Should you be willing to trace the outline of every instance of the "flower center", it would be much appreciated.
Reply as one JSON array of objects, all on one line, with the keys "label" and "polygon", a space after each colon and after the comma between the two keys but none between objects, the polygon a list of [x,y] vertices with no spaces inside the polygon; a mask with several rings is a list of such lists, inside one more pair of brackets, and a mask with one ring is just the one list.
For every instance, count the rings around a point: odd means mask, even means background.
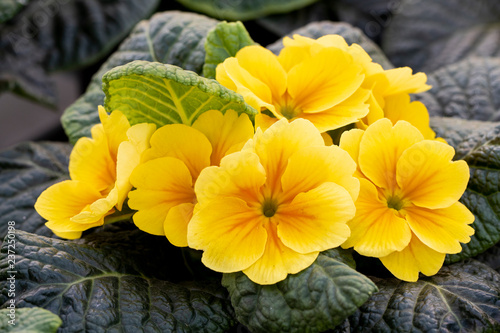
[{"label": "flower center", "polygon": [[398,211],[402,209],[404,205],[404,201],[399,197],[395,195],[391,196],[387,199],[387,206]]},{"label": "flower center", "polygon": [[262,211],[265,216],[269,218],[275,215],[276,212],[278,207],[276,200],[270,199],[265,199],[262,206]]}]

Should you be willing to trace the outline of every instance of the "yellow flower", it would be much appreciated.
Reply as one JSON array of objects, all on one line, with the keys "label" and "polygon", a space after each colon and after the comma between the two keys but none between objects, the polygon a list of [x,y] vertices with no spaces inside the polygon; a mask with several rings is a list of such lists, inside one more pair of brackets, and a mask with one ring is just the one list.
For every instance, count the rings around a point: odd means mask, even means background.
[{"label": "yellow flower", "polygon": [[211,165],[218,165],[223,157],[227,154],[241,149],[246,141],[252,137],[254,130],[251,122],[246,114],[238,115],[234,110],[228,110],[224,115],[219,111],[212,110],[201,114],[191,127],[181,124],[173,124],[164,126],[157,130],[151,138],[151,148],[144,153],[144,163],[138,166],[131,176],[131,182],[136,189],[129,193],[129,207],[138,211],[133,216],[134,222],[139,229],[154,235],[165,235],[172,244],[180,247],[187,246],[187,226],[192,216],[196,198],[193,187],[201,171]]},{"label": "yellow flower", "polygon": [[102,123],[91,127],[92,138],[80,138],[70,154],[69,171],[71,180],[64,181],[53,185],[40,194],[34,207],[40,215],[49,221],[45,225],[62,238],[75,239],[81,237],[82,231],[104,224],[104,217],[113,213],[116,209],[121,210],[128,193],[132,187],[129,180],[132,170],[139,164],[141,155],[149,146],[149,138],[155,129],[155,125],[149,124],[140,124],[130,127],[127,119],[120,111],[114,111],[108,116],[103,107],[99,106],[99,116]]},{"label": "yellow flower", "polygon": [[469,170],[465,161],[452,161],[454,149],[447,144],[433,140],[425,140],[419,130],[405,121],[398,121],[394,127],[389,119],[381,119],[368,127],[366,131],[356,129],[343,133],[339,146],[346,150],[358,164],[356,175],[360,180],[361,185],[359,197],[356,203],[356,216],[348,223],[352,233],[350,237],[342,246],[346,248],[351,247],[362,255],[376,257],[399,279],[407,281],[417,281],[419,272],[429,276],[437,273],[443,264],[446,253],[457,253],[461,251],[460,242],[467,243],[474,231],[469,225],[474,221],[474,216],[459,200],[466,188],[469,178]]},{"label": "yellow flower", "polygon": [[356,63],[363,68],[362,73],[365,77],[361,87],[372,91],[368,100],[370,107],[370,112],[357,123],[357,127],[363,129],[378,120],[385,117],[395,123],[399,120],[406,120],[419,129],[426,139],[435,139],[435,133],[429,128],[429,116],[427,110],[421,102],[410,102],[410,94],[423,92],[431,88],[426,84],[427,76],[423,73],[412,74],[411,68],[406,67],[384,70],[378,63],[373,63],[371,58],[362,47],[357,44],[348,45],[342,36],[336,35],[326,35],[316,40],[298,35],[294,35],[293,39],[285,37],[284,44],[289,53],[295,53],[309,55],[322,48],[329,47],[338,48],[350,54]]},{"label": "yellow flower", "polygon": [[195,185],[195,190],[198,200],[194,215],[188,227],[188,243],[190,247],[204,251],[202,261],[208,267],[219,272],[231,272],[242,271],[253,281],[260,284],[273,284],[286,278],[287,274],[295,274],[311,265],[321,251],[336,247],[343,243],[351,233],[345,223],[354,216],[355,210],[354,202],[358,196],[359,182],[353,175],[356,165],[348,153],[336,146],[326,146],[319,132],[310,121],[298,119],[289,123],[283,118],[264,132],[259,127],[252,140],[248,141],[242,151],[231,154],[223,158],[219,167],[209,167],[202,171]]},{"label": "yellow flower", "polygon": [[[216,68],[216,79],[224,86],[242,95],[247,103],[259,111],[269,110],[277,119],[285,118],[292,120],[298,118],[304,118],[309,120],[322,132],[338,128],[357,121],[368,113],[368,106],[365,102],[370,94],[369,90],[360,88],[365,76],[362,72],[362,68],[348,52],[336,47],[320,47],[307,54],[301,49],[289,49],[286,44],[279,56],[260,46],[247,46],[238,51],[235,57],[228,58]],[[264,123],[272,123],[277,120],[261,114],[256,117],[257,127]]]}]

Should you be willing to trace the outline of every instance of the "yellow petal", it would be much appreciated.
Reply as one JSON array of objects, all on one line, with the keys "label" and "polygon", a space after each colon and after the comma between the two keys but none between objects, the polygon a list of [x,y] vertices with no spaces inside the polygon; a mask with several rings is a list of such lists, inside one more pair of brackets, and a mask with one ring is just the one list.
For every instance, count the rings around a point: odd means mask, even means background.
[{"label": "yellow petal", "polygon": [[255,128],[259,128],[263,131],[265,131],[267,129],[276,122],[278,121],[278,119],[273,117],[271,117],[265,114],[260,113],[255,116]]},{"label": "yellow petal", "polygon": [[364,134],[364,131],[359,129],[353,129],[342,133],[339,144],[339,147],[347,152],[358,166],[354,175],[356,178],[364,177],[361,172],[359,168],[358,162],[359,150],[360,142]]},{"label": "yellow petal", "polygon": [[413,126],[406,122],[402,121],[393,126],[389,119],[384,118],[379,120],[367,128],[361,140],[358,161],[360,169],[364,175],[372,181],[377,186],[386,189],[394,189],[396,185],[396,165],[401,155],[407,149],[415,143],[423,140],[422,134]]},{"label": "yellow petal", "polygon": [[278,98],[285,93],[287,86],[287,74],[279,62],[277,56],[267,49],[261,46],[254,45],[245,47],[238,51],[236,55],[240,66],[247,70],[251,75],[270,88],[273,97]]},{"label": "yellow petal", "polygon": [[194,203],[185,203],[173,207],[170,209],[164,222],[164,229],[165,235],[171,244],[180,247],[184,247],[188,246],[187,239],[187,232],[188,224],[191,219],[193,215]]},{"label": "yellow petal", "polygon": [[228,198],[217,198],[212,200],[207,204],[201,206],[188,225],[188,243],[190,247],[200,250],[204,250],[202,261],[207,267],[219,272],[236,272],[247,268],[258,260],[263,254],[267,239],[267,233],[263,226],[265,219],[264,215],[256,209],[249,208],[241,199],[230,197]]},{"label": "yellow petal", "polygon": [[277,193],[281,187],[281,177],[287,165],[289,157],[295,152],[300,149],[315,146],[324,146],[324,142],[319,131],[314,126],[311,122],[303,119],[297,119],[289,123],[286,119],[282,119],[274,124],[262,134],[256,133],[253,140],[250,140],[245,147],[249,147],[257,153],[266,172],[267,178],[267,183],[272,193]]},{"label": "yellow petal", "polygon": [[301,109],[303,113],[312,113],[324,111],[344,101],[354,93],[361,85],[365,76],[360,74],[361,68],[353,62],[352,57],[347,53],[335,48],[325,48],[309,59],[304,61],[289,71],[288,76],[288,92],[292,98],[296,106]]},{"label": "yellow petal", "polygon": [[[377,101],[372,92],[369,96],[368,101],[367,99],[367,104],[369,104],[369,111],[367,115],[358,122],[356,124],[357,127],[361,129],[366,130],[367,127],[372,124],[376,121],[380,119],[384,118],[384,112]],[[392,119],[393,118],[385,117],[391,119],[392,123],[394,124],[397,122]]]},{"label": "yellow petal", "polygon": [[44,218],[50,221],[53,220],[68,220],[72,217],[78,214],[89,205],[102,197],[98,191],[87,184],[79,181],[67,180],[51,186],[41,193],[34,206],[37,212]]},{"label": "yellow petal", "polygon": [[133,217],[135,224],[142,230],[155,235],[164,235],[164,221],[167,216],[168,212],[171,208],[183,203],[193,203],[195,197],[192,185],[192,179],[189,171],[182,161],[169,157],[165,157],[152,160],[138,166],[131,175],[130,181],[137,189],[129,193],[129,199],[128,204],[130,208],[138,210]]},{"label": "yellow petal", "polygon": [[432,210],[415,206],[405,207],[406,217],[413,232],[423,243],[438,252],[451,254],[458,253],[462,250],[460,243],[468,243],[470,240],[470,236],[474,234],[474,229],[468,225],[474,221],[474,216],[462,203],[458,202],[447,208]]},{"label": "yellow petal", "polygon": [[411,237],[411,231],[406,220],[398,216],[396,211],[387,207],[382,200],[379,199],[377,191],[374,185],[365,179],[360,179],[361,188],[359,196],[356,202],[356,216],[347,224],[351,230],[351,235],[347,241],[341,246],[345,248],[353,247],[359,253],[366,256],[379,257],[386,256],[392,252],[401,250],[407,246]]},{"label": "yellow petal", "polygon": [[223,115],[220,111],[210,110],[200,115],[194,123],[192,127],[198,130],[206,136],[212,145],[211,165],[219,165],[221,159],[228,154],[239,150],[243,147],[244,143],[250,139],[254,133],[253,125],[246,114],[238,115],[235,111],[229,110]]},{"label": "yellow petal", "polygon": [[160,128],[152,135],[150,140],[151,146],[144,154],[144,160],[146,161],[157,158],[164,157],[173,157],[182,161],[187,167],[193,178],[197,178],[202,169],[210,165],[210,158],[212,151],[212,147],[209,141],[203,133],[191,127],[181,124],[169,124]]},{"label": "yellow petal", "polygon": [[60,232],[52,231],[55,235],[61,238],[68,239],[72,240],[80,238],[82,236],[82,232]]},{"label": "yellow petal", "polygon": [[79,223],[84,224],[95,223],[102,220],[105,216],[112,214],[115,211],[113,207],[117,204],[118,197],[118,193],[116,189],[112,189],[109,193],[105,198],[101,198],[91,203],[83,210],[78,214],[70,218],[71,222]]},{"label": "yellow petal", "polygon": [[[272,103],[272,93],[270,88],[265,84],[254,76],[240,65],[237,58],[232,57],[226,59],[223,63],[218,65],[216,69],[216,79],[223,85],[225,85],[228,89],[235,88],[237,89],[233,90],[242,95],[247,103],[259,111],[263,108],[275,109]],[[228,79],[233,83],[226,86]]]},{"label": "yellow petal", "polygon": [[104,223],[104,217],[99,220],[93,223],[77,223],[73,222],[69,219],[59,220],[51,220],[44,224],[52,231],[52,232],[61,237],[69,238],[70,239],[75,239],[72,237],[80,237],[82,232],[91,228],[102,226]]},{"label": "yellow petal", "polygon": [[396,277],[401,280],[411,282],[417,282],[419,275],[419,271],[428,276],[431,276],[437,273],[444,263],[445,254],[433,250],[421,242],[417,237],[413,236],[408,246],[400,252],[394,252],[380,259],[386,268]]},{"label": "yellow petal", "polygon": [[128,140],[121,143],[118,150],[117,161],[117,173],[115,186],[118,196],[116,206],[118,210],[121,210],[123,203],[132,187],[130,180],[130,176],[135,168],[140,163],[142,154],[149,146],[149,139],[157,127],[153,124],[149,124],[143,123],[132,126],[127,132]]},{"label": "yellow petal", "polygon": [[400,120],[404,120],[416,127],[423,135],[425,139],[435,139],[435,132],[430,128],[429,121],[429,114],[424,104],[418,101],[412,102],[411,103],[409,94],[401,94],[392,96],[386,98],[385,117],[389,119],[394,123]]},{"label": "yellow petal", "polygon": [[452,161],[454,154],[454,149],[450,146],[444,143],[436,141],[426,140],[415,144],[403,153],[397,165],[397,181],[403,192],[403,196],[415,205],[432,209],[443,208],[448,207],[457,201],[463,194],[467,186],[469,178],[469,169],[466,161]]},{"label": "yellow petal", "polygon": [[284,37],[283,41],[284,47],[280,52],[278,59],[281,65],[286,72],[289,72],[293,67],[311,57],[310,51],[310,47],[314,42],[312,39],[298,35],[294,35],[294,40],[288,37]]},{"label": "yellow petal", "polygon": [[359,191],[359,181],[352,176],[356,169],[356,164],[347,152],[336,146],[329,146],[327,147],[314,147],[304,148],[291,155],[289,159],[288,165],[281,179],[284,196],[283,201],[291,201],[295,196],[301,192],[306,192],[315,188],[326,182],[332,182],[345,188],[349,193],[353,201],[356,201]]},{"label": "yellow petal", "polygon": [[203,170],[195,184],[195,190],[198,202],[204,204],[214,198],[230,196],[238,197],[249,203],[259,203],[260,188],[265,182],[266,178],[265,171],[260,163],[257,155],[250,151],[243,151],[228,155],[222,159],[220,167],[209,167]]},{"label": "yellow petal", "polygon": [[322,138],[323,138],[325,145],[326,146],[331,146],[333,145],[333,141],[331,136],[326,132],[322,132],[324,133],[321,133]]},{"label": "yellow petal", "polygon": [[298,117],[306,119],[312,122],[320,132],[336,129],[349,124],[353,123],[366,116],[369,111],[369,105],[365,103],[369,95],[369,90],[359,89],[356,92],[344,101],[329,109],[316,113],[302,113]]},{"label": "yellow petal", "polygon": [[300,254],[292,250],[283,244],[277,235],[276,227],[274,223],[266,223],[265,226],[267,231],[268,239],[263,255],[253,264],[242,272],[247,275],[249,279],[258,284],[265,285],[274,284],[285,279],[288,274],[295,274],[310,266],[317,258],[319,252],[314,252],[306,254]]},{"label": "yellow petal", "polygon": [[393,95],[403,93],[418,93],[423,92],[428,90],[432,87],[426,84],[427,78],[426,73],[420,73],[412,74],[412,69],[408,67],[402,67],[400,68],[396,68],[384,71],[384,75],[388,78],[389,85],[385,91],[383,96]]},{"label": "yellow petal", "polygon": [[109,148],[110,154],[116,162],[116,159],[118,148],[121,142],[127,140],[127,131],[130,127],[128,120],[120,111],[113,111],[109,116],[103,107],[99,106],[98,108],[99,116],[101,122],[103,126],[106,136]]},{"label": "yellow petal", "polygon": [[69,170],[70,176],[72,180],[76,180],[90,185],[99,191],[104,191],[109,190],[114,186],[116,178],[116,156],[112,157],[109,150],[107,138],[102,125],[99,124],[92,127],[92,138],[82,138],[77,141],[70,155]]},{"label": "yellow petal", "polygon": [[323,183],[323,184],[307,192],[298,194],[290,204],[280,204],[273,219],[277,220],[278,235],[281,240],[286,246],[299,253],[306,254],[311,252],[322,251],[339,246],[349,237],[350,233],[349,229],[346,224],[347,221],[354,217],[356,209],[353,201],[349,193],[342,187],[333,183]]}]

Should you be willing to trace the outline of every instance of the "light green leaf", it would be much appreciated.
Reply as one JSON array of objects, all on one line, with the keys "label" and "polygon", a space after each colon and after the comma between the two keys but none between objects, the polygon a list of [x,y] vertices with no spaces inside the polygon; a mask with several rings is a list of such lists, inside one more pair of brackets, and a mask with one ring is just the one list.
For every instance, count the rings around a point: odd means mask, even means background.
[{"label": "light green leaf", "polygon": [[285,280],[273,285],[261,285],[254,283],[241,273],[224,274],[222,282],[229,291],[232,303],[238,320],[245,325],[253,332],[321,332],[334,327],[339,324],[367,300],[377,289],[372,281],[354,269],[354,263],[350,251],[339,249],[333,249],[321,253],[312,265],[298,274],[288,276]]},{"label": "light green leaf", "polygon": [[238,113],[246,113],[252,116],[257,112],[245,103],[242,96],[220,85],[217,81],[204,78],[193,72],[171,65],[137,60],[126,65],[117,67],[106,73],[103,77],[103,90],[106,95],[105,104],[107,111],[118,110],[124,113],[132,124],[144,122],[154,123],[159,127],[166,124],[179,123],[190,125],[204,112],[212,109],[224,112],[230,108]]},{"label": "light green leaf", "polygon": [[443,0],[419,0],[417,1],[402,1],[385,32],[383,36],[383,49],[394,64],[398,66],[410,66],[416,71],[432,72],[446,65],[454,63],[471,56],[500,56],[499,34],[500,30],[500,2],[496,0],[457,0],[453,1]]},{"label": "light green leaf", "polygon": [[242,23],[240,22],[233,22],[229,23],[224,21],[220,23],[212,30],[208,33],[205,45],[206,56],[203,68],[203,76],[213,79],[215,78],[215,70],[218,64],[223,62],[227,57],[234,57],[239,50],[244,47],[255,44]]},{"label": "light green leaf", "polygon": [[201,12],[218,19],[235,20],[249,20],[267,15],[278,13],[286,13],[306,6],[319,0],[256,0],[250,1],[238,0],[234,1],[220,0],[176,0],[183,5],[195,11]]},{"label": "light green leaf", "polygon": [[416,282],[405,282],[394,278],[374,279],[379,289],[356,313],[349,318],[349,324],[343,326],[345,332],[438,332],[446,333],[467,332],[498,332],[500,328],[500,274],[482,263],[475,261],[466,261],[442,268],[434,277],[422,277]]},{"label": "light green leaf", "polygon": [[[315,22],[307,25],[290,33],[289,36],[293,36],[293,34],[297,34],[316,39],[322,36],[330,34],[338,34],[344,37],[344,38],[348,44],[357,43],[372,57],[373,61],[378,63],[385,69],[393,68],[392,65],[378,46],[367,37],[358,29],[346,23],[337,23],[324,21],[322,22]],[[268,46],[268,47],[273,53],[278,54],[283,47],[282,39]]]},{"label": "light green leaf", "polygon": [[[16,250],[15,260],[17,292],[14,299],[18,308],[38,306],[57,314],[62,320],[61,332],[140,332],[225,332],[234,325],[234,314],[226,291],[220,284],[220,274],[216,280],[207,277],[210,272],[191,282],[181,282],[194,278],[183,265],[182,250],[169,244],[165,237],[149,235],[136,229],[132,231],[94,233],[79,241],[65,241],[48,238],[20,231],[16,232]],[[6,242],[0,256],[0,288],[6,291],[9,272]],[[6,307],[11,299],[6,292],[0,295],[0,306]]]},{"label": "light green leaf", "polygon": [[24,308],[12,310],[7,307],[1,310],[0,311],[0,331],[6,333],[56,333],[58,328],[61,326],[62,322],[58,316],[49,311],[42,308]]},{"label": "light green leaf", "polygon": [[73,144],[82,136],[90,136],[90,128],[99,122],[97,109],[98,105],[103,105],[105,96],[102,90],[102,78],[103,74],[115,67],[137,60],[155,61],[175,65],[194,72],[201,73],[205,58],[204,44],[207,33],[216,25],[217,21],[198,14],[171,11],[155,14],[150,20],[139,23],[129,36],[101,67],[93,77],[85,93],[64,112],[61,120],[66,133]]},{"label": "light green leaf", "polygon": [[493,121],[500,121],[500,58],[477,58],[473,57],[442,68],[436,71],[428,76],[428,84],[433,85],[430,91],[415,95],[415,97],[426,105],[431,116],[453,117],[472,120]]}]

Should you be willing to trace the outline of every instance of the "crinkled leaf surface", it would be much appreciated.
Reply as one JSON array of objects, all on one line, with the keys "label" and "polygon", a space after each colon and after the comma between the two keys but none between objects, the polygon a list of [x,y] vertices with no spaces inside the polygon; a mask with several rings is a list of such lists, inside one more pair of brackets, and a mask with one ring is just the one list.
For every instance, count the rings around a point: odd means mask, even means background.
[{"label": "crinkled leaf surface", "polygon": [[253,332],[321,332],[334,327],[340,323],[366,301],[377,289],[372,281],[354,269],[354,263],[350,251],[339,249],[333,249],[321,253],[311,266],[295,275],[290,275],[284,280],[273,285],[259,285],[252,282],[241,272],[228,274],[224,274],[222,282],[229,291],[232,303],[238,320],[245,325]]},{"label": "crinkled leaf surface", "polygon": [[457,0],[453,1],[443,0],[419,0],[417,1],[403,1],[392,21],[385,31],[383,38],[383,49],[394,64],[398,66],[408,65],[415,70],[431,72],[445,65],[451,64],[470,56],[500,56],[500,3],[496,0]]},{"label": "crinkled leaf surface", "polygon": [[256,0],[250,1],[238,0],[234,1],[220,0],[176,0],[183,5],[193,10],[201,12],[218,19],[237,20],[248,20],[271,14],[280,13],[285,13],[308,5],[319,0]]},{"label": "crinkled leaf surface", "polygon": [[430,91],[415,95],[415,97],[426,105],[431,116],[455,117],[464,119],[490,121],[500,121],[500,58],[479,58],[473,57],[451,65],[446,66],[436,71],[428,76],[428,84],[433,85]]},{"label": "crinkled leaf surface", "polygon": [[42,308],[27,308],[15,309],[14,325],[8,322],[13,319],[8,317],[10,309],[9,308],[0,310],[0,331],[6,333],[56,333],[58,328],[61,326],[62,322],[58,316],[49,311]]},{"label": "crinkled leaf surface", "polygon": [[[385,69],[389,69],[393,67],[379,47],[367,37],[357,28],[353,27],[349,24],[345,23],[337,23],[326,21],[321,22],[314,22],[294,31],[289,34],[290,37],[296,34],[316,39],[322,36],[330,34],[338,34],[344,37],[348,44],[357,43],[372,57],[373,61],[378,63]],[[268,47],[273,53],[278,54],[283,47],[282,39],[268,46]]]},{"label": "crinkled leaf surface", "polygon": [[52,184],[69,178],[68,169],[69,156],[71,149],[70,144],[42,142],[43,143],[22,143],[8,150],[0,152],[0,234],[2,241],[6,234],[9,221],[14,221],[16,229],[32,232],[47,236],[53,236],[52,232],[44,226],[45,220],[34,210],[34,205],[40,193]]},{"label": "crinkled leaf surface", "polygon": [[475,259],[487,265],[493,269],[500,273],[500,243],[497,243],[496,245],[488,249],[488,250],[481,254],[475,257]]},{"label": "crinkled leaf surface", "polygon": [[238,51],[243,47],[255,44],[244,26],[241,22],[231,22],[229,23],[224,21],[220,23],[212,30],[208,33],[205,45],[206,56],[205,57],[205,63],[203,67],[203,76],[208,78],[215,79],[215,71],[218,64],[223,62],[226,58],[235,56]]},{"label": "crinkled leaf surface", "polygon": [[478,261],[466,261],[442,268],[439,273],[431,277],[423,277],[413,283],[404,282],[394,278],[380,279],[374,279],[379,290],[349,318],[349,324],[343,326],[344,332],[441,332],[445,333],[468,332],[498,332],[500,328],[500,274]]},{"label": "crinkled leaf surface", "polygon": [[24,9],[3,25],[0,31],[0,84],[0,90],[11,90],[21,95],[46,104],[55,104],[56,96],[52,84],[46,75],[46,71],[50,71],[85,65],[93,62],[106,54],[121,40],[126,36],[131,28],[140,20],[150,15],[160,0],[148,0],[139,2],[132,0],[110,0],[106,1],[84,0],[31,0]]},{"label": "crinkled leaf surface", "polygon": [[103,105],[105,96],[102,90],[102,83],[101,79],[104,73],[117,66],[126,64],[134,60],[154,61],[171,64],[196,72],[201,73],[205,58],[205,51],[204,46],[207,33],[216,25],[217,21],[198,14],[170,11],[156,14],[149,20],[140,22],[134,29],[130,35],[101,67],[93,77],[91,82],[84,94],[64,112],[62,119],[63,127],[71,142],[76,142],[81,136],[90,136],[90,128],[95,124],[99,123],[97,105]]},{"label": "crinkled leaf surface", "polygon": [[204,78],[191,71],[187,71],[172,65],[137,60],[128,64],[114,68],[103,76],[103,90],[106,94],[105,105],[107,111],[118,110],[124,113],[132,124],[145,122],[154,123],[159,127],[166,124],[179,123],[190,125],[196,120],[199,115],[208,110],[219,110],[224,112],[230,108],[238,113],[245,113],[252,115],[257,112],[245,103],[242,96],[224,87],[214,80]]},{"label": "crinkled leaf surface", "polygon": [[[177,282],[176,278],[185,279],[185,269],[178,265],[183,256],[172,251],[181,250],[169,245],[165,237],[152,236],[136,230],[116,233],[99,232],[77,242],[52,239],[20,231],[16,232],[16,304],[17,308],[32,307],[42,307],[58,315],[64,321],[59,332],[136,332],[142,330],[149,332],[224,332],[234,324],[233,312],[226,292],[218,280],[210,281]],[[9,300],[5,286],[8,275],[7,248],[3,247],[0,259],[0,284],[2,288],[0,302],[4,308]]]}]

